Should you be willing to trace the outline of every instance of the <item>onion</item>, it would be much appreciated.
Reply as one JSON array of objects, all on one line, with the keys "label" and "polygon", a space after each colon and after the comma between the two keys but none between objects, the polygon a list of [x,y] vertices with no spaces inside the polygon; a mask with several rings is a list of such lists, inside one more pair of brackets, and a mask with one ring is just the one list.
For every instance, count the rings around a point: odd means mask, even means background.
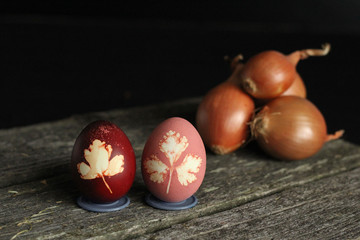
[{"label": "onion", "polygon": [[291,160],[298,160],[310,157],[319,151],[325,142],[331,140],[341,137],[344,131],[342,130],[338,131],[333,135],[327,135],[327,129],[325,120],[323,116],[316,106],[307,99],[295,96],[282,96],[273,100],[263,107],[261,111],[257,113],[251,124],[251,131],[252,135],[256,140],[261,148],[270,155],[278,159]]},{"label": "onion", "polygon": [[[301,97],[305,99],[307,94],[305,85],[302,79],[298,73],[296,72],[294,81],[290,87],[284,92],[279,96],[296,96]],[[255,99],[255,102],[256,106],[260,107],[265,105],[265,104],[269,102],[274,99]]]},{"label": "onion", "polygon": [[244,67],[240,75],[240,84],[245,91],[252,96],[259,99],[271,99],[279,96],[291,86],[294,81],[296,74],[296,70],[295,68],[299,60],[305,59],[311,56],[322,56],[327,55],[330,49],[330,44],[325,44],[322,49],[308,49],[295,51],[287,56],[277,51],[271,50],[262,52],[250,58]]},{"label": "onion", "polygon": [[275,98],[281,94],[293,83],[295,74],[295,68],[293,64],[288,60],[286,56],[276,51],[265,51],[254,56],[246,63],[243,70],[241,74],[241,84],[244,90],[251,95],[256,98],[264,99],[265,98]]},{"label": "onion", "polygon": [[211,90],[207,93],[198,107],[196,117],[196,126],[206,146],[212,150],[215,154],[226,154],[234,151],[246,142],[249,135],[249,123],[253,114],[254,108],[254,103],[251,97],[245,93],[236,85],[231,82],[232,77],[231,76],[228,81],[222,83]]},{"label": "onion", "polygon": [[296,72],[294,81],[290,87],[284,92],[280,95],[283,96],[300,96],[298,97],[306,98],[307,94],[306,87],[300,75]]}]

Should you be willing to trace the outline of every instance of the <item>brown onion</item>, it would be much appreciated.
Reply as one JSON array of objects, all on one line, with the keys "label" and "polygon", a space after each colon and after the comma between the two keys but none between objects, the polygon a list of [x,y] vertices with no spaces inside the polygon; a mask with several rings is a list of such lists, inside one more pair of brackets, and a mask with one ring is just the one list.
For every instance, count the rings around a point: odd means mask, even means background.
[{"label": "brown onion", "polygon": [[307,94],[306,87],[300,75],[296,72],[294,81],[290,87],[284,92],[280,95],[283,96],[296,96],[304,98],[306,98]]},{"label": "brown onion", "polygon": [[227,81],[210,90],[203,99],[198,108],[196,116],[196,126],[206,146],[212,150],[215,154],[226,154],[236,150],[246,141],[249,135],[249,125],[254,109],[254,103],[251,97],[245,93],[236,85],[229,81]]},{"label": "brown onion", "polygon": [[[279,96],[296,96],[306,98],[307,94],[306,88],[304,83],[302,79],[298,73],[296,72],[294,81],[290,87],[284,92]],[[269,102],[274,99],[255,99],[256,106],[260,107],[265,105],[265,104]]]},{"label": "brown onion", "polygon": [[295,74],[295,68],[293,64],[288,60],[286,56],[279,52],[275,51],[264,51],[252,57],[245,65],[241,74],[241,84],[244,90],[251,95],[256,98],[264,99],[265,98],[274,98],[280,95],[293,83]]},{"label": "brown onion", "polygon": [[279,96],[291,86],[294,81],[296,73],[296,69],[295,68],[299,60],[304,59],[310,56],[324,56],[330,51],[330,44],[325,44],[322,49],[308,49],[295,51],[287,56],[277,51],[271,50],[262,52],[250,58],[244,67],[240,75],[240,84],[245,91],[252,96],[259,99],[271,99]]},{"label": "brown onion", "polygon": [[291,160],[298,160],[310,157],[319,151],[325,142],[331,140],[336,139],[342,136],[343,130],[337,132],[333,135],[328,135],[326,123],[324,117],[314,104],[307,99],[295,96],[281,96],[271,101],[257,113],[251,124],[251,129],[252,135],[257,141],[261,148],[270,155],[278,159]]}]

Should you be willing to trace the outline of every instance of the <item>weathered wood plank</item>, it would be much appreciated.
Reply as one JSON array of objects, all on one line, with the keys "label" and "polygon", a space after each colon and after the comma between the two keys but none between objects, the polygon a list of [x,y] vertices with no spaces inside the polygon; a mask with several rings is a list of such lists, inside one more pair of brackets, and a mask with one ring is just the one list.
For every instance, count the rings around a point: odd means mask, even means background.
[{"label": "weathered wood plank", "polygon": [[194,208],[186,211],[176,212],[167,212],[154,209],[146,205],[143,200],[146,190],[138,170],[134,185],[129,194],[132,202],[128,208],[118,212],[102,214],[90,213],[77,207],[74,200],[78,194],[72,183],[69,175],[64,174],[41,181],[36,181],[7,187],[0,189],[0,200],[1,204],[0,217],[0,238],[10,238],[20,233],[25,238],[61,239],[66,238],[74,239],[91,237],[119,239],[138,236],[160,230],[189,220],[223,211],[283,190],[293,186],[297,186],[359,167],[359,161],[360,153],[353,152],[349,157],[341,156],[340,147],[344,152],[354,151],[351,144],[338,141],[329,144],[322,154],[322,158],[290,163],[271,160],[246,150],[227,156],[219,156],[209,155],[209,163],[204,183],[196,194],[199,199],[199,204]]},{"label": "weathered wood plank", "polygon": [[185,223],[174,225],[165,230],[139,237],[138,239],[185,239],[189,238],[196,239],[304,239],[353,239],[360,238],[360,207],[359,203],[360,195],[360,169],[358,169],[329,178],[326,178],[289,189],[285,189],[284,191],[252,202],[230,210],[207,216],[194,219]]},{"label": "weathered wood plank", "polygon": [[[360,167],[360,147],[342,140],[330,142],[315,156],[304,161],[292,162],[276,161],[261,153],[254,143],[230,155],[218,156],[208,153],[208,162],[206,175],[202,186],[196,194],[200,202],[194,209],[178,212],[159,211],[148,206],[143,201],[146,191],[139,171],[142,148],[148,136],[154,127],[163,120],[172,116],[180,116],[192,120],[199,99],[193,99],[163,105],[82,115],[51,123],[0,131],[1,152],[0,169],[3,174],[0,177],[1,188],[0,193],[0,238],[8,239],[14,237],[49,239],[82,239],[91,237],[101,239],[115,239],[130,238],[157,231],[201,217],[225,211],[260,198],[279,192],[291,187],[298,186]],[[131,201],[130,207],[118,212],[100,214],[87,212],[77,207],[74,199],[79,195],[73,185],[67,170],[73,142],[80,131],[89,122],[98,119],[107,119],[116,123],[127,133],[135,149],[138,165],[137,173],[134,184],[129,193]]]}]

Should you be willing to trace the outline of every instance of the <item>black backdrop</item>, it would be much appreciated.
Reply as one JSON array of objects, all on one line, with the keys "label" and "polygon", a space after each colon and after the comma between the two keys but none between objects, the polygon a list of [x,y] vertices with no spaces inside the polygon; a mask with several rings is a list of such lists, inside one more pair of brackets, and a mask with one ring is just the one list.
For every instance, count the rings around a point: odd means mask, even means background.
[{"label": "black backdrop", "polygon": [[358,80],[360,25],[360,2],[355,0],[333,1],[268,1],[262,0],[242,1],[198,1],[191,3],[169,3],[165,1],[112,1],[90,1],[86,2],[72,1],[52,1],[48,3],[29,1],[25,4],[15,1],[10,4],[0,3],[0,23],[1,105],[0,128],[7,128],[64,118],[77,113],[135,106],[203,95],[212,87],[225,80],[230,74],[229,66],[223,59],[224,55],[234,56],[241,52],[246,59],[260,51],[272,49],[287,53],[297,49],[318,48],[324,41],[332,44],[330,55],[320,58],[313,58],[300,62],[298,69],[308,89],[308,98],[316,104],[327,120],[329,130],[346,129],[345,139],[359,143]]}]

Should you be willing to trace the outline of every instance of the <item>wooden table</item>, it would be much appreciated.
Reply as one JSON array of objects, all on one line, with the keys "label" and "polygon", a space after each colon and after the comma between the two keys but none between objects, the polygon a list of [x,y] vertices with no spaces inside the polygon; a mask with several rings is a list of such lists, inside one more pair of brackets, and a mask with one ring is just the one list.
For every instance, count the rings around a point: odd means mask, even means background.
[{"label": "wooden table", "polygon": [[[341,140],[330,142],[316,155],[303,161],[287,162],[275,160],[262,153],[254,142],[230,155],[218,156],[208,152],[206,175],[202,185],[196,194],[199,202],[193,209],[178,211],[165,211],[152,208],[144,202],[144,197],[147,192],[140,173],[140,160],[145,141],[157,124],[169,117],[178,116],[193,122],[196,109],[200,99],[196,98],[158,105],[77,115],[63,120],[16,128],[0,130],[0,239],[119,239],[132,238],[145,239],[184,239],[188,238],[207,239],[353,239],[360,238],[360,146]],[[79,208],[76,203],[76,199],[79,194],[71,179],[68,167],[73,144],[80,131],[90,122],[99,119],[107,119],[121,127],[131,140],[137,159],[137,173],[133,186],[128,194],[131,200],[129,207],[120,211],[108,213],[93,213]]]}]

